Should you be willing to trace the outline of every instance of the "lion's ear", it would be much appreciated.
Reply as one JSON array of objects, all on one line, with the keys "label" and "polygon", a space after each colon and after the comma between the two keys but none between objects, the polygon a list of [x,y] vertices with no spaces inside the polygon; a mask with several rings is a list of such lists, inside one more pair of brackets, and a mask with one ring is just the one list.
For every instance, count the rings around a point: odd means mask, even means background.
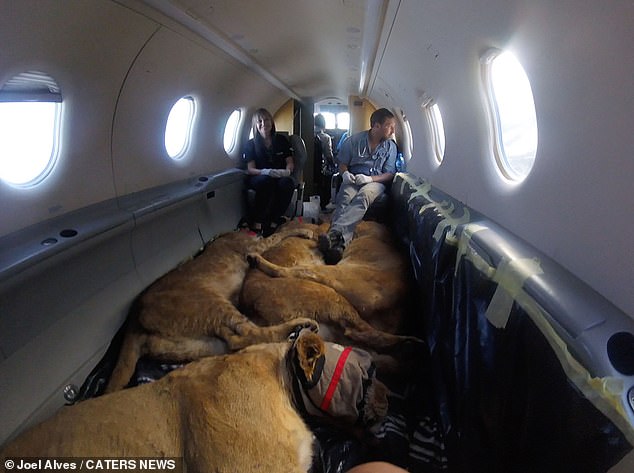
[{"label": "lion's ear", "polygon": [[302,370],[307,380],[313,380],[316,373],[316,371],[322,371],[317,369],[319,364],[323,364],[323,360],[325,355],[325,345],[322,339],[316,334],[312,332],[307,332],[301,334],[297,341],[296,345],[297,359]]}]

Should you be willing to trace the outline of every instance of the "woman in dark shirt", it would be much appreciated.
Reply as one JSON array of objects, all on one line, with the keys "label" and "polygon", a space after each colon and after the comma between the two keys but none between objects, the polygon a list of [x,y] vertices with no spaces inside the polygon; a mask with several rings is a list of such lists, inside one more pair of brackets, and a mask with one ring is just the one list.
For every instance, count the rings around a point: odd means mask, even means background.
[{"label": "woman in dark shirt", "polygon": [[294,188],[294,180],[290,177],[294,167],[294,161],[290,145],[285,136],[276,133],[275,126],[272,115],[265,109],[260,108],[254,113],[252,124],[254,138],[248,141],[245,152],[245,156],[247,163],[248,186],[256,191],[252,230],[256,232],[272,233],[278,225],[284,221],[283,216],[291,200]]}]

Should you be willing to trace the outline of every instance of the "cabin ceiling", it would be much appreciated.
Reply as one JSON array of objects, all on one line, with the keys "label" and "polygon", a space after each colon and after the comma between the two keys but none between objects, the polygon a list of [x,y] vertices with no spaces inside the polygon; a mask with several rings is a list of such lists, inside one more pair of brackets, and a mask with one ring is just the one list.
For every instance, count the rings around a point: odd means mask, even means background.
[{"label": "cabin ceiling", "polygon": [[317,101],[326,98],[336,97],[347,103],[347,96],[363,94],[362,74],[367,77],[365,72],[375,55],[389,2],[378,0],[277,0],[270,2],[258,0],[145,0],[145,3],[159,10],[217,45],[240,61],[255,69],[262,75],[297,98],[311,98]]}]

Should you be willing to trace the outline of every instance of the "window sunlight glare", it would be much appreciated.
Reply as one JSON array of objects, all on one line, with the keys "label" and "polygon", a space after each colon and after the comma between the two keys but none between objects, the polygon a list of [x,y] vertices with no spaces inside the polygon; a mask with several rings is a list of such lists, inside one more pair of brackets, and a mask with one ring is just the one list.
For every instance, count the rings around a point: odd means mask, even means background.
[{"label": "window sunlight glare", "polygon": [[190,138],[194,112],[194,100],[190,97],[183,97],[176,102],[170,111],[166,125],[165,134],[165,147],[169,156],[174,159],[179,159],[183,157],[188,147]]},{"label": "window sunlight glare", "polygon": [[437,104],[435,104],[431,107],[431,111],[434,122],[436,148],[437,159],[441,162],[444,156],[445,146],[445,139],[444,126],[440,110]]},{"label": "window sunlight glare", "polygon": [[56,135],[58,131],[57,120],[61,104],[50,102],[2,102],[0,106],[0,179],[15,185],[27,185],[34,184],[47,175],[54,163],[57,152],[57,144]]},{"label": "window sunlight glare", "polygon": [[491,83],[499,121],[504,163],[511,176],[517,179],[525,178],[533,166],[537,149],[538,138],[536,116],[533,95],[527,75],[519,62],[512,54],[506,52],[497,56],[493,61],[491,67]]},{"label": "window sunlight glare", "polygon": [[350,116],[349,112],[341,112],[337,114],[337,127],[338,129],[347,130],[349,129],[350,120]]},{"label": "window sunlight glare", "polygon": [[225,129],[223,142],[225,151],[228,153],[231,153],[235,147],[237,143],[238,124],[241,117],[241,112],[238,108],[232,112],[226,124]]},{"label": "window sunlight glare", "polygon": [[325,122],[325,128],[328,129],[335,129],[336,127],[336,117],[334,113],[330,112],[323,112],[322,115],[324,116]]}]

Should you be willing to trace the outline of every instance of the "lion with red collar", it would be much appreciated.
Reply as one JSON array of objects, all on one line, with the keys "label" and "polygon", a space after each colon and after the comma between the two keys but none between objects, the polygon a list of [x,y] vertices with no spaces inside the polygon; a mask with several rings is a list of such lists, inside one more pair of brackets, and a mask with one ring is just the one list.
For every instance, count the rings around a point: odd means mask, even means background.
[{"label": "lion with red collar", "polygon": [[318,335],[308,330],[302,330],[294,341],[254,345],[233,354],[204,358],[172,372],[156,382],[112,393],[63,408],[53,417],[21,435],[2,450],[0,459],[80,457],[135,458],[144,457],[174,458],[183,462],[183,471],[196,472],[224,471],[229,472],[306,472],[310,469],[313,453],[313,436],[301,415],[324,417],[346,426],[375,426],[387,413],[387,388],[376,379],[369,355],[362,350],[337,346],[323,341]]}]

